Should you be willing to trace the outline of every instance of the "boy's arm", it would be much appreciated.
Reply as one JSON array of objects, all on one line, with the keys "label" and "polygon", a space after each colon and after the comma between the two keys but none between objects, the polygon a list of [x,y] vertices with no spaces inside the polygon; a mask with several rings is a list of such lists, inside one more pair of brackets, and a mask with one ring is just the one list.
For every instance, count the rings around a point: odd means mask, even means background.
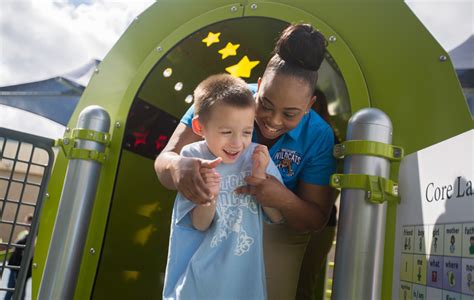
[{"label": "boy's arm", "polygon": [[191,220],[194,228],[201,231],[206,231],[210,226],[214,217],[216,208],[216,202],[214,201],[207,205],[199,205],[194,208],[191,212]]},{"label": "boy's arm", "polygon": [[[270,162],[270,158],[267,147],[263,145],[258,145],[255,149],[252,158],[253,162],[252,175],[257,178],[259,178],[263,180],[266,179],[266,171],[267,167]],[[274,223],[278,224],[283,222],[283,217],[281,213],[277,209],[263,206],[263,209],[268,218]]]},{"label": "boy's arm", "polygon": [[211,200],[208,204],[200,205],[194,207],[190,214],[193,227],[198,230],[203,231],[207,230],[210,226],[214,218],[216,208],[216,204],[217,196],[220,190],[220,176],[215,170],[206,168],[201,168],[200,173],[204,181],[211,192]]}]

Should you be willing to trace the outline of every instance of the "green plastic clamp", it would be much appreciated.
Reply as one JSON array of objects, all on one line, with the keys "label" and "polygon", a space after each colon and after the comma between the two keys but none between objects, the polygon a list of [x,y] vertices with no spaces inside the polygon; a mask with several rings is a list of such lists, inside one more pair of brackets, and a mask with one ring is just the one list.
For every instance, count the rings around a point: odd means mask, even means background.
[{"label": "green plastic clamp", "polygon": [[348,189],[361,189],[366,191],[367,199],[370,203],[381,204],[385,201],[390,201],[400,203],[400,199],[398,193],[398,184],[392,180],[377,176],[362,174],[332,174],[330,185],[335,188]]},{"label": "green plastic clamp", "polygon": [[110,135],[107,133],[95,131],[87,129],[73,129],[71,138],[75,139],[88,140],[97,142],[101,144],[103,144],[107,146],[110,144]]},{"label": "green plastic clamp", "polygon": [[381,157],[389,159],[391,161],[399,161],[403,158],[404,154],[404,149],[400,147],[379,142],[374,141],[360,140],[349,140],[339,144],[335,145],[333,149],[333,153],[334,157],[338,158],[342,158],[347,155],[368,155]]},{"label": "green plastic clamp", "polygon": [[61,147],[65,155],[69,159],[74,159],[93,160],[103,164],[106,160],[107,156],[105,152],[100,152],[96,150],[84,149],[75,148],[76,143],[76,139],[81,140],[87,140],[96,142],[105,145],[107,148],[110,144],[110,135],[107,133],[100,132],[87,129],[73,129],[70,137],[66,136],[62,139],[55,140],[55,146]]}]

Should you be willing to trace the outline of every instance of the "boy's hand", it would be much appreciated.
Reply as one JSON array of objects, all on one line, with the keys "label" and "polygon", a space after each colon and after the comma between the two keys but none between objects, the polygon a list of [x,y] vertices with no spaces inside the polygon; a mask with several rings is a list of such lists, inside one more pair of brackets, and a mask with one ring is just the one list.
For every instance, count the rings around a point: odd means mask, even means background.
[{"label": "boy's hand", "polygon": [[200,173],[206,185],[210,192],[210,201],[211,199],[214,204],[216,199],[220,191],[220,183],[221,179],[219,173],[217,173],[215,169],[210,169],[205,167],[201,167],[203,168],[200,168]]},{"label": "boy's hand", "polygon": [[270,156],[267,147],[263,145],[258,145],[254,150],[252,157],[253,165],[252,172],[252,176],[265,179],[266,177],[266,170],[270,160]]}]

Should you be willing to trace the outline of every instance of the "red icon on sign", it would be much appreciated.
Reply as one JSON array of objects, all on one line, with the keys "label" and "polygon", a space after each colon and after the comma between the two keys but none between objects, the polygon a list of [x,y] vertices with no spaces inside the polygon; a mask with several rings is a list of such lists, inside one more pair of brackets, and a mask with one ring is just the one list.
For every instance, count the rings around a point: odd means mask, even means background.
[{"label": "red icon on sign", "polygon": [[437,271],[432,271],[432,282],[437,282]]}]

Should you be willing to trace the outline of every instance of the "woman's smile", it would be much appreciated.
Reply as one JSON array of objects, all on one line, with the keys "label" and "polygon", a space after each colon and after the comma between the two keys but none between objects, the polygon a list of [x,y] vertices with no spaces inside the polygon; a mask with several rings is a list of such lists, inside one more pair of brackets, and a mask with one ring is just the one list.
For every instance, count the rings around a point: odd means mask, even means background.
[{"label": "woman's smile", "polygon": [[283,133],[281,128],[276,128],[272,126],[265,122],[263,122],[264,128],[264,129],[262,132],[262,133],[265,137],[270,138],[277,137]]}]

